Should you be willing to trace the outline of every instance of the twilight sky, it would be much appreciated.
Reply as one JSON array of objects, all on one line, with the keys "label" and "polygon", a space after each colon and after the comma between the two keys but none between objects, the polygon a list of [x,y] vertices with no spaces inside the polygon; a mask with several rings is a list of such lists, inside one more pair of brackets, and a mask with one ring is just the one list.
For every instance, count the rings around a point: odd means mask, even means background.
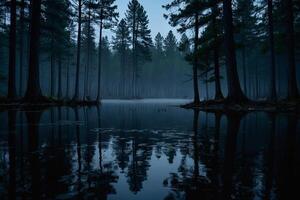
[{"label": "twilight sky", "polygon": [[[162,5],[164,5],[172,1],[170,0],[139,0],[140,4],[142,4],[148,15],[149,19],[149,27],[151,30],[152,37],[154,38],[157,33],[159,32],[165,37],[169,30],[173,30],[174,34],[177,35],[176,29],[172,28],[168,23],[168,22],[163,16],[164,13],[166,13],[165,9],[162,8]],[[127,6],[130,0],[116,0],[116,4],[118,5],[118,9],[120,17],[119,19],[121,19],[125,17],[125,13],[127,9]],[[111,36],[111,35],[110,31],[106,31],[107,35]]]}]

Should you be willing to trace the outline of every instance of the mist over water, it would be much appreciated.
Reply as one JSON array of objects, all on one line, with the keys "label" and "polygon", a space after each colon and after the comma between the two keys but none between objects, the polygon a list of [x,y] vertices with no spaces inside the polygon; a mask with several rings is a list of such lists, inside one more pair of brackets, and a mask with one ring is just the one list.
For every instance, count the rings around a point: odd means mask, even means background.
[{"label": "mist over water", "polygon": [[281,114],[253,113],[247,114],[237,113],[219,114],[180,109],[176,105],[184,100],[163,101],[155,100],[133,101],[105,100],[102,107],[85,107],[79,108],[55,107],[42,111],[36,110],[20,111],[16,109],[1,112],[0,137],[0,196],[7,198],[44,199],[166,199],[228,199],[294,199],[298,195],[296,187],[299,176],[299,130],[296,117],[292,114]]}]

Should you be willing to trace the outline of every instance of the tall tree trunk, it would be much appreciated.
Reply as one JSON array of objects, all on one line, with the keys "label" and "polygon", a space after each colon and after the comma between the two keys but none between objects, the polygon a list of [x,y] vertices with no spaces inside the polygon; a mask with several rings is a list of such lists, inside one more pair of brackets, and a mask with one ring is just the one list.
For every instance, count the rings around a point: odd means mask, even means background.
[{"label": "tall tree trunk", "polygon": [[8,87],[8,94],[7,96],[9,100],[15,100],[16,98],[16,0],[11,0],[10,5],[10,26],[9,45],[9,68]]},{"label": "tall tree trunk", "polygon": [[293,5],[293,1],[291,0],[284,0],[285,4],[286,22],[286,30],[287,44],[288,64],[288,99],[293,100],[291,99],[295,99],[299,97],[298,86],[297,87],[296,71],[295,52],[295,48],[294,27],[294,22]]},{"label": "tall tree trunk", "polygon": [[224,98],[221,88],[220,77],[220,70],[219,55],[219,51],[217,46],[215,44],[214,51],[214,67],[215,83],[215,100],[219,100]]},{"label": "tall tree trunk", "polygon": [[61,56],[59,56],[58,61],[58,92],[57,96],[59,100],[62,98],[62,60]]},{"label": "tall tree trunk", "polygon": [[[100,32],[99,36],[98,57],[98,83],[97,92],[97,96],[96,100],[99,101],[100,101],[101,97],[101,78],[102,62],[102,39],[103,25],[102,20],[100,21],[99,34]],[[102,10],[101,13],[100,15],[102,15]]]},{"label": "tall tree trunk", "polygon": [[276,84],[276,73],[275,58],[274,41],[274,37],[273,18],[273,12],[272,14],[273,6],[273,0],[268,0],[268,26],[269,38],[270,64],[270,72],[271,70],[270,77],[270,89],[269,100],[274,101],[278,100],[277,99]]},{"label": "tall tree trunk", "polygon": [[214,67],[215,85],[215,100],[219,100],[224,99],[224,97],[221,88],[220,74],[219,51],[219,41],[217,24],[218,6],[217,2],[214,2],[213,11],[212,11],[214,16],[213,17],[212,21],[213,25],[214,38],[215,42],[213,51],[214,61]]},{"label": "tall tree trunk", "polygon": [[[243,80],[244,92],[247,96],[248,93],[247,82],[247,77],[246,73],[247,75],[246,64],[246,46],[244,45],[242,49],[242,60],[243,76]],[[251,94],[251,89],[249,93]],[[251,77],[250,78],[251,80]]]},{"label": "tall tree trunk", "polygon": [[30,43],[29,64],[29,72],[28,79],[27,88],[25,96],[25,101],[30,102],[36,102],[44,100],[43,96],[42,95],[40,84],[39,73],[39,62],[40,30],[41,6],[41,0],[32,0],[31,3],[31,18],[30,22],[31,26],[30,35]]},{"label": "tall tree trunk", "polygon": [[67,64],[66,68],[67,66],[66,73],[66,98],[68,101],[69,97],[69,70],[70,66],[68,65],[70,65],[70,61],[68,60]]},{"label": "tall tree trunk", "polygon": [[135,3],[134,5],[133,19],[132,30],[132,65],[133,63],[132,68],[132,98],[136,98],[136,90],[135,92],[136,86],[136,79],[135,81],[136,75],[137,59],[136,50],[136,40],[137,40],[136,36],[137,28],[136,29],[137,24],[136,17],[136,13],[137,9]]},{"label": "tall tree trunk", "polygon": [[[50,77],[51,75],[50,80],[50,91],[51,97],[54,97],[55,93],[54,95],[54,77],[55,61],[55,57],[53,52],[51,52],[50,61]],[[51,48],[52,50],[50,51],[53,51],[53,48]],[[53,46],[52,43],[51,45]]]},{"label": "tall tree trunk", "polygon": [[25,10],[24,12],[25,6],[25,0],[21,0],[20,21],[20,42],[19,59],[19,92],[19,96],[22,96],[23,94],[23,69],[24,47],[24,39],[25,41],[24,34],[24,28],[25,30],[24,20]]},{"label": "tall tree trunk", "polygon": [[194,104],[196,105],[200,104],[199,92],[198,83],[198,56],[196,55],[198,50],[199,42],[199,14],[197,13],[195,13],[195,23],[194,32],[195,36],[194,41],[194,55],[193,72],[193,79],[194,97]]},{"label": "tall tree trunk", "polygon": [[90,60],[90,49],[91,43],[90,45],[91,41],[90,42],[91,38],[90,36],[91,28],[91,11],[89,7],[88,18],[88,36],[87,41],[88,39],[87,50],[87,60],[85,74],[85,93],[84,91],[85,95],[84,98],[85,100],[89,100],[89,76]]},{"label": "tall tree trunk", "polygon": [[228,95],[227,100],[232,103],[239,103],[244,101],[244,102],[248,100],[241,89],[240,83],[237,70],[236,54],[235,49],[233,31],[232,7],[232,0],[224,0],[223,2],[224,22],[225,38],[224,36],[225,41],[225,45],[226,65],[227,65],[226,70],[227,74],[228,90]]},{"label": "tall tree trunk", "polygon": [[78,27],[77,44],[77,52],[76,69],[76,74],[75,87],[75,91],[73,99],[74,101],[78,101],[79,99],[79,76],[80,72],[81,48],[81,33],[82,15],[82,0],[78,0]]}]

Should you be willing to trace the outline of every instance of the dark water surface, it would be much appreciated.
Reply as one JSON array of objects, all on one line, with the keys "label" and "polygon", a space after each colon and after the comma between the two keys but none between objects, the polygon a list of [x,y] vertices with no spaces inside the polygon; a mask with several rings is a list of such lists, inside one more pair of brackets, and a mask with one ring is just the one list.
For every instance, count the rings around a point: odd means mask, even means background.
[{"label": "dark water surface", "polygon": [[298,118],[292,114],[270,114],[257,112],[248,114],[238,113],[223,114],[219,113],[208,113],[182,109],[172,106],[175,102],[168,103],[164,101],[129,102],[107,101],[101,107],[71,108],[52,108],[44,111],[34,110],[26,111],[12,110],[0,112],[0,199],[108,199],[123,200],[139,199],[143,200],[178,199],[243,199],[255,200],[260,199],[299,199],[300,151]]}]

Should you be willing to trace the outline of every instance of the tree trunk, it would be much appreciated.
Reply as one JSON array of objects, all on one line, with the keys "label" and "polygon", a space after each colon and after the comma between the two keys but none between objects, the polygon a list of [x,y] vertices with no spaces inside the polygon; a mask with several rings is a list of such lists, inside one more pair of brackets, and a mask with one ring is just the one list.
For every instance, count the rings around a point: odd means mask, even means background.
[{"label": "tree trunk", "polygon": [[30,43],[29,64],[29,72],[28,79],[27,88],[25,96],[25,101],[30,102],[36,102],[44,100],[41,90],[40,86],[39,73],[39,62],[40,30],[41,6],[41,0],[32,0],[31,3],[31,18],[30,22],[31,26],[30,37]]},{"label": "tree trunk", "polygon": [[59,56],[58,61],[58,92],[57,96],[59,100],[62,98],[62,61],[61,56]]},{"label": "tree trunk", "polygon": [[16,98],[16,0],[11,0],[10,5],[10,26],[9,45],[9,68],[8,87],[8,94],[7,96],[9,100],[15,100]]},{"label": "tree trunk", "polygon": [[227,100],[232,103],[238,103],[248,101],[247,97],[246,97],[241,89],[240,83],[237,71],[236,53],[235,50],[233,31],[232,7],[232,0],[224,0],[223,2],[224,22],[225,38],[224,36],[225,41],[225,45],[226,65],[227,65],[226,70],[227,74],[228,90],[228,95]]},{"label": "tree trunk", "polygon": [[80,69],[81,45],[81,32],[82,14],[82,0],[78,0],[78,14],[79,12],[78,21],[78,27],[77,44],[77,52],[76,69],[76,74],[75,87],[75,91],[73,99],[74,101],[78,101],[79,99],[79,77]]},{"label": "tree trunk", "polygon": [[274,101],[278,100],[277,99],[276,84],[276,78],[275,80],[276,75],[275,56],[274,44],[274,40],[273,15],[272,11],[273,9],[273,0],[268,0],[268,25],[269,37],[270,63],[270,72],[271,70],[270,77],[270,93],[269,100]]},{"label": "tree trunk", "polygon": [[25,0],[21,0],[20,20],[20,42],[19,63],[20,61],[19,68],[19,96],[22,96],[23,94],[23,70],[24,46],[24,31],[25,27],[24,22],[24,18],[25,12],[24,14],[25,4]]},{"label": "tree trunk", "polygon": [[194,41],[194,55],[193,72],[193,79],[194,97],[194,103],[195,105],[199,105],[200,103],[199,93],[198,82],[198,56],[196,55],[198,50],[199,42],[199,15],[197,12],[195,15],[195,25],[194,32],[195,36]]},{"label": "tree trunk", "polygon": [[101,77],[102,61],[102,33],[103,25],[102,20],[100,21],[99,34],[100,32],[99,36],[98,57],[98,83],[97,92],[97,96],[96,100],[99,101],[100,101],[101,97]]},{"label": "tree trunk", "polygon": [[66,68],[67,66],[66,73],[66,98],[68,101],[69,97],[69,70],[70,66],[68,65],[70,65],[70,61],[68,60],[67,64]]},{"label": "tree trunk", "polygon": [[293,4],[292,0],[284,0],[285,4],[286,22],[286,30],[287,44],[288,64],[288,99],[290,100],[295,99],[299,97],[298,86],[297,87],[296,71],[295,52],[295,48],[294,27],[294,19],[293,8]]},{"label": "tree trunk", "polygon": [[[248,94],[247,81],[247,77],[246,73],[247,75],[246,64],[246,47],[245,44],[242,48],[242,60],[243,76],[243,80],[244,92],[246,96]],[[251,94],[251,89],[249,93]],[[251,77],[250,78],[251,80]]]},{"label": "tree trunk", "polygon": [[[51,97],[54,97],[55,93],[54,95],[54,77],[55,61],[55,57],[53,52],[51,52],[50,61],[50,83]],[[50,51],[53,51],[53,47],[52,50]]]},{"label": "tree trunk", "polygon": [[215,83],[215,100],[225,99],[224,98],[224,97],[222,93],[220,79],[220,70],[219,55],[219,51],[217,46],[215,46],[214,53],[214,67]]},{"label": "tree trunk", "polygon": [[85,73],[85,92],[84,90],[85,95],[84,98],[85,100],[89,100],[89,76],[90,60],[90,45],[91,47],[90,40],[91,40],[90,35],[91,30],[90,32],[91,27],[90,29],[91,23],[91,11],[89,7],[88,20],[88,36],[87,41],[88,39],[87,50],[87,61]]}]

